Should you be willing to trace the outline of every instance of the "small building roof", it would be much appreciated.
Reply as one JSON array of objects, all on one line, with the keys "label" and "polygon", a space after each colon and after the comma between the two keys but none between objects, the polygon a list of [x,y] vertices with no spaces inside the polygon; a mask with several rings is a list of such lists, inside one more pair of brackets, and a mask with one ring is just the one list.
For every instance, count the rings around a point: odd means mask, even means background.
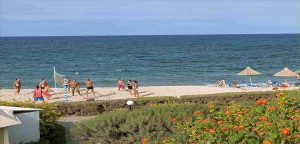
[{"label": "small building roof", "polygon": [[4,106],[0,106],[0,110],[10,110],[14,112],[29,112],[36,111],[40,111],[43,109],[30,108],[18,107]]},{"label": "small building roof", "polygon": [[0,110],[0,128],[6,127],[14,125],[21,124],[21,121],[14,115],[12,111],[8,110]]}]

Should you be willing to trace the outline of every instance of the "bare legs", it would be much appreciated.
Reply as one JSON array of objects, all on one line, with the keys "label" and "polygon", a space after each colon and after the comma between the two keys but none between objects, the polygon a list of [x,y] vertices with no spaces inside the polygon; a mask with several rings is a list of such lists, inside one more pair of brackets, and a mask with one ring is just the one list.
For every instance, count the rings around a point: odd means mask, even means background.
[{"label": "bare legs", "polygon": [[[88,99],[88,93],[89,89],[87,89],[86,92],[86,99]],[[95,97],[95,94],[94,89],[91,89],[92,92],[94,97]]]},{"label": "bare legs", "polygon": [[139,97],[139,93],[137,89],[134,89],[134,95],[135,97]]}]

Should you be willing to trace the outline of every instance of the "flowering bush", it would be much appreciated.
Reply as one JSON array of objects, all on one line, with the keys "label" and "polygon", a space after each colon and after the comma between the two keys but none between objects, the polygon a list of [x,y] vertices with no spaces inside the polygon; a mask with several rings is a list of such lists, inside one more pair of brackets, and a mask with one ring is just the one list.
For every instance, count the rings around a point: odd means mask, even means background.
[{"label": "flowering bush", "polygon": [[[174,126],[178,129],[177,133],[184,134],[188,136],[187,142],[192,143],[262,143],[266,144],[275,143],[300,143],[300,111],[299,98],[289,96],[287,92],[283,90],[276,94],[276,98],[270,99],[260,99],[256,101],[256,105],[249,107],[244,107],[232,102],[227,106],[225,106],[220,109],[215,108],[213,105],[209,105],[208,108],[210,113],[206,115],[200,114],[197,110],[194,114],[194,120],[191,121],[187,120],[173,120],[177,118],[172,119]],[[164,143],[177,143],[176,134],[164,140]]]}]

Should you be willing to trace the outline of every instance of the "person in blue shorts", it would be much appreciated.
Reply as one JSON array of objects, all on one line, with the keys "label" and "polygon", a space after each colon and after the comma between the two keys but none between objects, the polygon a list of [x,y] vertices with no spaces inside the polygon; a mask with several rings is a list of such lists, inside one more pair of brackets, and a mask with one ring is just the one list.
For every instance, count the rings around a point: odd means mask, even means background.
[{"label": "person in blue shorts", "polygon": [[36,89],[34,89],[33,93],[34,103],[39,100],[43,101],[44,103],[44,99],[42,95],[43,90],[41,89],[40,88],[38,84],[36,87]]}]

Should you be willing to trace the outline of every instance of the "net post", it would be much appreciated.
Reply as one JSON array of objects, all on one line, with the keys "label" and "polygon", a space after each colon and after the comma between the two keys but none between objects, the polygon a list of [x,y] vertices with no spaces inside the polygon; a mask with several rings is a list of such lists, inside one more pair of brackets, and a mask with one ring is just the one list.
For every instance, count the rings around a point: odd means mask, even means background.
[{"label": "net post", "polygon": [[64,75],[64,101],[66,104],[67,100],[67,88],[66,79],[66,75]]},{"label": "net post", "polygon": [[55,71],[56,73],[55,68],[55,66],[54,69],[54,84],[56,89],[56,78]]}]

